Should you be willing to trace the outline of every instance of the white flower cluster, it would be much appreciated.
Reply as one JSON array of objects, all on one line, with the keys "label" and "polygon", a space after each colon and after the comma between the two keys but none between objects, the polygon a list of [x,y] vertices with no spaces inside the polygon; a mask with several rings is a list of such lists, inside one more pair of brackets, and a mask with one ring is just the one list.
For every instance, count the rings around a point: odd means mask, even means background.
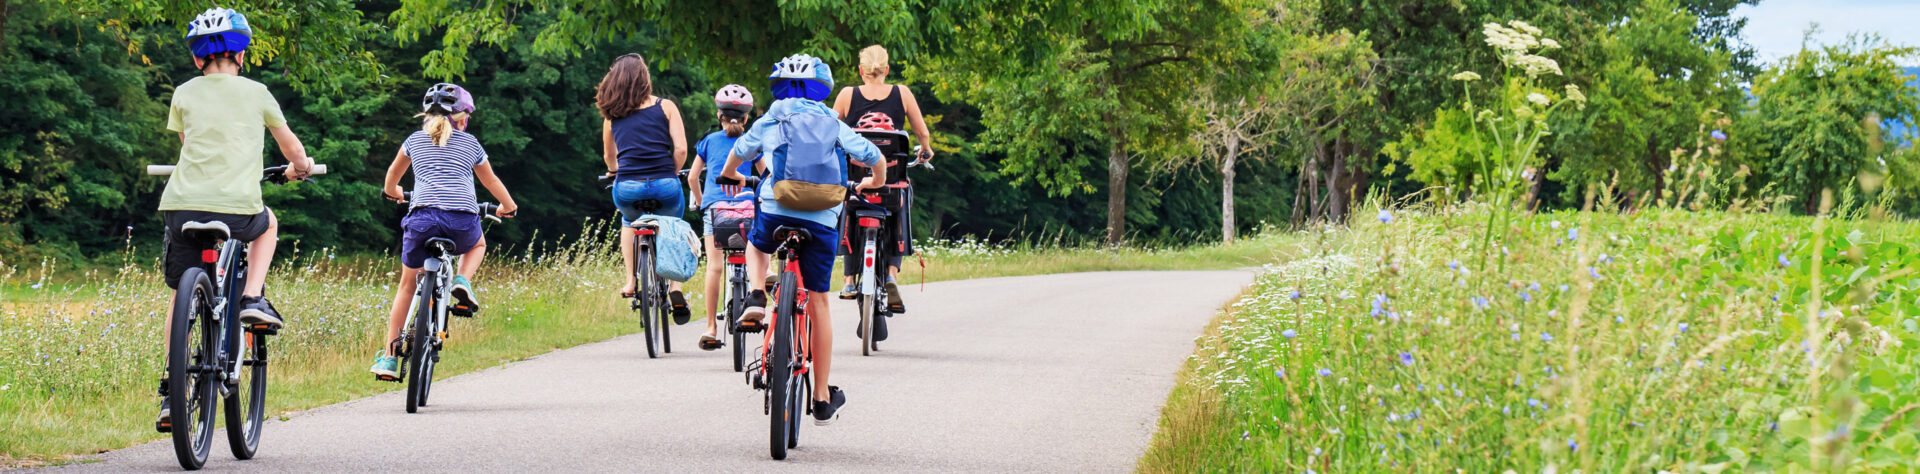
[{"label": "white flower cluster", "polygon": [[1461,81],[1476,81],[1481,79],[1482,77],[1476,73],[1471,71],[1464,71],[1451,76],[1452,80]]},{"label": "white flower cluster", "polygon": [[1486,23],[1483,27],[1483,33],[1486,37],[1486,43],[1500,51],[1502,61],[1512,67],[1522,68],[1530,77],[1537,77],[1544,74],[1562,75],[1562,71],[1556,60],[1533,54],[1535,50],[1545,51],[1562,47],[1557,41],[1538,37],[1542,33],[1540,29],[1522,21],[1513,21],[1506,25],[1495,23]]}]

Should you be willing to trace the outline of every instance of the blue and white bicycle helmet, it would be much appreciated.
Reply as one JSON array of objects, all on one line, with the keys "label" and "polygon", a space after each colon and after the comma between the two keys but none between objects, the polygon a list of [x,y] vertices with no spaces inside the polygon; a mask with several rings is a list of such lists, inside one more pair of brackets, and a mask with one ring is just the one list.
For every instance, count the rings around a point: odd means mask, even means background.
[{"label": "blue and white bicycle helmet", "polygon": [[246,51],[251,41],[251,30],[244,16],[238,12],[229,9],[216,7],[205,11],[190,23],[186,38],[194,56],[199,59],[222,53],[237,53]]},{"label": "blue and white bicycle helmet", "polygon": [[776,99],[795,98],[804,98],[817,101],[825,100],[830,94],[834,84],[829,67],[824,61],[806,54],[796,54],[783,59],[775,64],[769,77],[770,87]]}]

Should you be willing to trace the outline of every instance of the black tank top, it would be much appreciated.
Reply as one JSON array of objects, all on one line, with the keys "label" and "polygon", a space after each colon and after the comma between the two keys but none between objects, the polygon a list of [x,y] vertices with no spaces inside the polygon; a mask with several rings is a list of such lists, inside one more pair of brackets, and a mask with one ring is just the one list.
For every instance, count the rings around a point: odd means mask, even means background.
[{"label": "black tank top", "polygon": [[676,173],[672,157],[673,147],[669,128],[671,123],[664,114],[662,104],[666,99],[659,99],[651,106],[635,111],[628,116],[612,120],[611,130],[617,149],[617,180],[651,179],[672,178]]},{"label": "black tank top", "polygon": [[873,100],[866,97],[859,86],[852,87],[853,93],[848,115],[842,119],[851,127],[856,127],[860,117],[872,112],[879,112],[888,116],[893,122],[895,129],[905,131],[911,128],[907,120],[905,109],[899,86],[895,85],[890,88],[890,93],[885,99]]}]

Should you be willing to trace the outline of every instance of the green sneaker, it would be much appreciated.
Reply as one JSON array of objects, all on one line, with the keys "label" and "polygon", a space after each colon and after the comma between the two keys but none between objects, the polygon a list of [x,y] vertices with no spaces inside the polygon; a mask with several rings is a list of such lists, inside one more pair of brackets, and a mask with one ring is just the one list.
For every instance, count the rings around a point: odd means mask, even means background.
[{"label": "green sneaker", "polygon": [[383,350],[378,356],[370,368],[370,372],[375,375],[378,380],[389,381],[398,381],[398,375],[397,371],[399,367],[397,359],[386,355]]},{"label": "green sneaker", "polygon": [[462,276],[456,275],[453,279],[453,286],[451,293],[456,303],[449,307],[449,312],[455,316],[472,317],[480,308],[469,280]]}]

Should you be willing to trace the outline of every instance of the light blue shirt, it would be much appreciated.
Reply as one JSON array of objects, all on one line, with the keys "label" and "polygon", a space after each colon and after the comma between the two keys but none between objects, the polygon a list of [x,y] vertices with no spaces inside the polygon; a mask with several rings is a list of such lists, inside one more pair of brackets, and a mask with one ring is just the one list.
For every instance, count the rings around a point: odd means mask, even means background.
[{"label": "light blue shirt", "polygon": [[[736,156],[754,156],[768,150],[771,157],[769,169],[776,169],[785,163],[786,155],[784,135],[776,128],[784,125],[775,118],[795,113],[817,113],[833,117],[838,116],[835,111],[821,102],[798,98],[789,98],[773,102],[766,113],[758,119],[750,130],[735,141],[731,153]],[[881,154],[875,146],[848,126],[836,120],[835,124],[839,127],[837,144],[850,160],[868,166],[877,166],[881,160]],[[783,208],[774,199],[762,199],[761,212],[811,221],[830,228],[837,228],[844,205],[821,211],[802,211]],[[770,196],[774,182],[771,177],[762,182],[759,196]],[[846,180],[843,166],[842,182]]]}]

